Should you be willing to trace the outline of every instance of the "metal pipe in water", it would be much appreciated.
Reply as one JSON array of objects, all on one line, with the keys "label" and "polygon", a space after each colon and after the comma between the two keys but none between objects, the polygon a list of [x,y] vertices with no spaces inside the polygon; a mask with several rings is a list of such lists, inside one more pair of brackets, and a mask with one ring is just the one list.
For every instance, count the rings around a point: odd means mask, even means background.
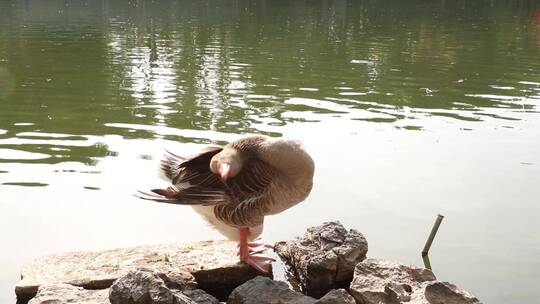
[{"label": "metal pipe in water", "polygon": [[422,256],[424,257],[428,255],[429,251],[436,234],[441,223],[444,217],[443,215],[439,214],[438,215],[433,227],[422,252]]}]

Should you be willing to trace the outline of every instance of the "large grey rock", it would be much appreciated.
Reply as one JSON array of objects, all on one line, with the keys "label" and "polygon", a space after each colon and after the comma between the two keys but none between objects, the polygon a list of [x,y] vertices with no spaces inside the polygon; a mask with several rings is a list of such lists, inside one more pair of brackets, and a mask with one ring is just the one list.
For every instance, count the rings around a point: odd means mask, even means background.
[{"label": "large grey rock", "polygon": [[236,288],[230,295],[227,304],[314,304],[316,300],[312,298],[291,290],[288,288],[287,283],[275,281],[265,277],[257,277],[245,283]]},{"label": "large grey rock", "polygon": [[290,241],[279,242],[275,244],[275,249],[278,254],[287,260],[287,261],[298,275],[300,282],[309,296],[320,297],[330,290],[338,287],[347,286],[352,279],[355,265],[359,262],[365,259],[368,249],[368,245],[366,240],[361,233],[352,229],[348,231],[338,222],[326,222],[319,226],[309,228],[304,236]]},{"label": "large grey rock", "polygon": [[56,304],[67,303],[90,304],[109,304],[108,295],[108,290],[86,290],[82,288],[67,284],[57,284],[53,285],[44,285],[40,287],[36,296],[27,304]]},{"label": "large grey rock", "polygon": [[447,282],[439,282],[437,281],[426,286],[425,291],[425,296],[427,300],[430,304],[479,304],[480,302],[478,299],[462,289],[451,283]]},{"label": "large grey rock", "polygon": [[323,297],[314,303],[315,304],[356,304],[355,300],[346,290],[342,289],[336,289],[329,292]]},{"label": "large grey rock", "polygon": [[24,266],[22,270],[22,280],[17,284],[16,289],[17,298],[23,301],[35,295],[41,285],[65,283],[90,289],[102,289],[110,287],[115,280],[124,275],[131,269],[142,267],[165,274],[172,280],[195,285],[195,280],[200,288],[225,295],[237,286],[256,276],[257,272],[245,264],[238,262],[236,242],[226,241],[208,241],[182,245],[154,245],[94,252],[76,252],[51,255],[40,258],[29,264]]},{"label": "large grey rock", "polygon": [[219,303],[217,299],[201,290],[192,290],[189,285],[180,283],[167,277],[166,275],[145,269],[138,269],[130,271],[125,275],[114,282],[110,288],[109,299],[111,304],[215,304]]}]

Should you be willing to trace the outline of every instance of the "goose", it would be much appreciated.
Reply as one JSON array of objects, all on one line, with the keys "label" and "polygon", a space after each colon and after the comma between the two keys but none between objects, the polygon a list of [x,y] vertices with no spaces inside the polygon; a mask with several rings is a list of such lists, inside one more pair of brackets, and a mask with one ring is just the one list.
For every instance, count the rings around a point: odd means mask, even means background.
[{"label": "goose", "polygon": [[139,198],[164,203],[184,205],[190,205],[214,228],[229,239],[239,242],[239,259],[259,271],[265,273],[269,272],[271,257],[263,254],[263,249],[272,247],[257,241],[263,230],[264,216],[278,214],[305,200],[311,191],[313,185],[314,163],[301,141],[260,135],[251,135],[229,143],[221,147],[216,146],[208,147],[193,157],[184,157],[169,152],[161,162],[161,171],[172,184],[165,189],[154,189],[149,192],[139,191]]}]

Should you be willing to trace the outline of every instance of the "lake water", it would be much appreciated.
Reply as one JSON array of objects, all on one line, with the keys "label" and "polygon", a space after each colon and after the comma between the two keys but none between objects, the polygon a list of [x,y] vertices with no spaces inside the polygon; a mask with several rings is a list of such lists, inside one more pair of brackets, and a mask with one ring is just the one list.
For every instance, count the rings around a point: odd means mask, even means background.
[{"label": "lake water", "polygon": [[304,139],[317,164],[314,191],[305,202],[266,221],[264,238],[269,242],[298,236],[308,227],[333,218],[364,233],[370,244],[369,255],[423,266],[420,252],[438,212],[445,217],[429,256],[437,278],[456,283],[488,303],[540,303],[540,233],[540,1],[344,1],[259,1],[255,0],[143,1],[8,0],[0,2],[0,270],[0,303],[12,303],[21,265],[47,253],[222,238],[187,207],[157,204],[132,197],[135,190],[165,185],[157,176],[157,163],[165,148],[188,155],[206,144],[220,144],[251,132]]}]

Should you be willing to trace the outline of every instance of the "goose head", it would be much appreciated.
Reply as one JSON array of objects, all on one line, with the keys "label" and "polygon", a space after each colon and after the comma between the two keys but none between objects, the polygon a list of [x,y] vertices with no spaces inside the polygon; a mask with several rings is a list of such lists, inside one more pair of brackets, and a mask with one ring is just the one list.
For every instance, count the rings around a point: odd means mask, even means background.
[{"label": "goose head", "polygon": [[213,157],[210,162],[210,170],[215,174],[219,175],[222,180],[225,181],[229,178],[236,176],[242,169],[246,156],[244,155],[245,153],[231,147],[224,147],[222,151]]}]

